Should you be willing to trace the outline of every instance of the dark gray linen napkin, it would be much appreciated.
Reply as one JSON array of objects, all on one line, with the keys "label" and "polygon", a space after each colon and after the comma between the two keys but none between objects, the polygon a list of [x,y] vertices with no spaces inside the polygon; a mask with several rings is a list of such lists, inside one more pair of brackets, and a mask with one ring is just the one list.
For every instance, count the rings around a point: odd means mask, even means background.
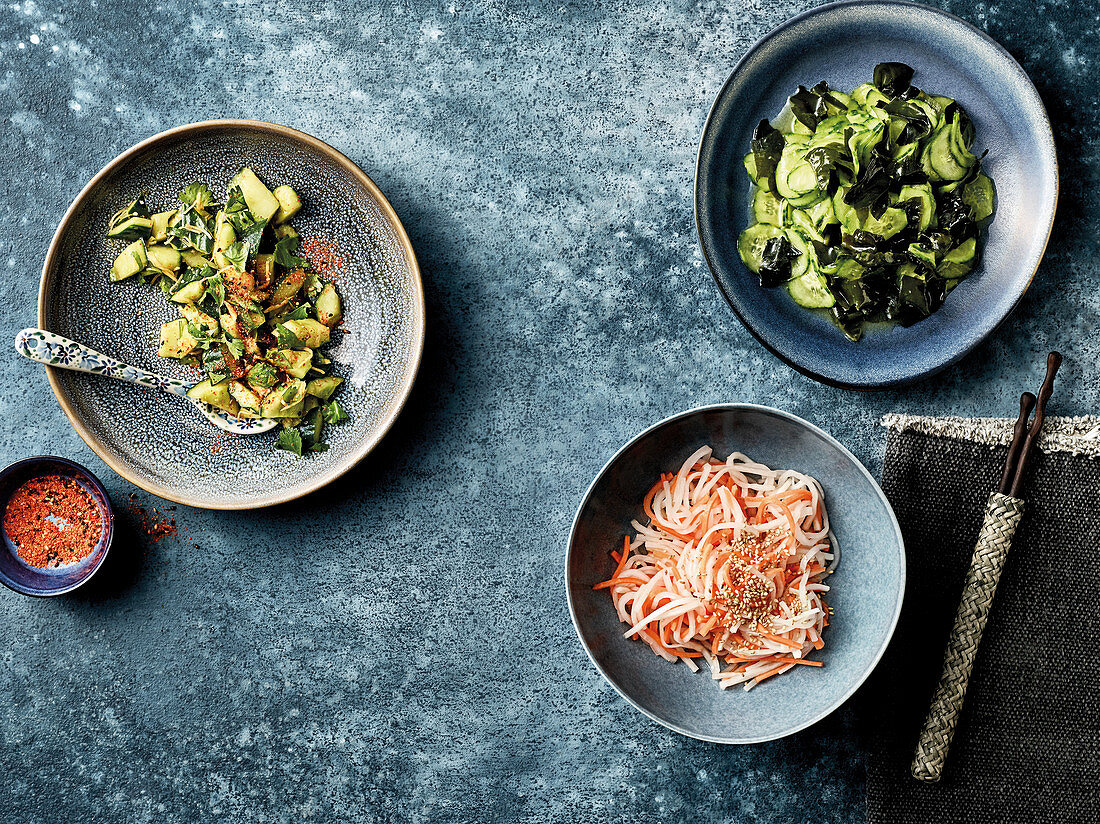
[{"label": "dark gray linen napkin", "polygon": [[861,697],[860,710],[869,734],[867,813],[871,824],[1047,822],[1100,822],[1100,446],[1089,430],[1097,420],[1055,418],[1032,463],[1024,496],[1028,505],[1005,567],[971,680],[966,701],[942,780],[934,785],[917,781],[908,774],[914,747],[942,667],[944,651],[989,494],[1000,480],[1012,421],[991,419],[937,419],[890,416],[883,422],[890,426],[882,485],[897,514],[906,543],[907,581],[903,610],[893,641]]}]

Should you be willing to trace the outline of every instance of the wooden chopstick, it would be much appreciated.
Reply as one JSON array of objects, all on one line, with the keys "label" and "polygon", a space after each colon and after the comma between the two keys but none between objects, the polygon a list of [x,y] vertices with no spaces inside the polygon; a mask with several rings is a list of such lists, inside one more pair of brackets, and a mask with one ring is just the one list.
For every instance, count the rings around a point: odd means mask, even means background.
[{"label": "wooden chopstick", "polygon": [[1020,404],[1020,413],[1014,428],[1013,434],[998,491],[1005,496],[1009,493],[1029,425],[1029,418],[1036,401],[1035,395],[1029,392],[1025,392],[1021,395]]},{"label": "wooden chopstick", "polygon": [[1038,395],[1034,419],[1028,431],[1019,455],[1013,475],[1013,479],[1007,495],[1018,498],[1023,487],[1024,478],[1044,421],[1046,405],[1052,393],[1055,376],[1062,362],[1062,355],[1057,352],[1051,352],[1048,356],[1046,374]]}]

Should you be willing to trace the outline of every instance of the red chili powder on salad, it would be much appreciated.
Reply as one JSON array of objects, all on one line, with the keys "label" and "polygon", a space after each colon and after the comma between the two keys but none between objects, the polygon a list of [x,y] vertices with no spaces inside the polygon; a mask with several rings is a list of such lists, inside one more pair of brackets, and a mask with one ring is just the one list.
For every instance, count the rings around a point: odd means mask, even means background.
[{"label": "red chili powder on salad", "polygon": [[101,515],[90,494],[72,478],[55,475],[47,475],[28,480],[16,489],[8,501],[3,516],[3,528],[20,556],[28,565],[39,568],[71,564],[85,558],[97,545],[102,533]]},{"label": "red chili powder on salad", "polygon": [[301,242],[302,252],[322,278],[335,282],[347,268],[347,259],[331,242],[312,237]]}]

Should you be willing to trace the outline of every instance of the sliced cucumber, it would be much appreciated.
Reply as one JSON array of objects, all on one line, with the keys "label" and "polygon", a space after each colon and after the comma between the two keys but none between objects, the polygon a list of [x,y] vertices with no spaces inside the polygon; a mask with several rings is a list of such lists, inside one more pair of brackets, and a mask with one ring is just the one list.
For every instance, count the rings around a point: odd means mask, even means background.
[{"label": "sliced cucumber", "polygon": [[980,222],[991,216],[994,210],[994,194],[992,180],[984,174],[979,173],[975,178],[963,186],[960,197],[971,210],[974,220]]},{"label": "sliced cucumber", "polygon": [[857,210],[844,202],[844,191],[839,189],[832,197],[834,212],[845,234],[852,234],[862,228],[859,214]]},{"label": "sliced cucumber", "polygon": [[742,232],[738,241],[738,249],[740,257],[747,268],[754,274],[759,274],[763,261],[764,248],[768,241],[774,238],[787,236],[786,231],[770,224],[758,223],[749,227]]},{"label": "sliced cucumber", "polygon": [[829,289],[825,278],[816,272],[810,271],[791,281],[787,284],[788,292],[798,305],[815,309],[832,307],[835,303],[835,298]]},{"label": "sliced cucumber", "polygon": [[793,228],[786,231],[786,235],[792,246],[795,251],[799,252],[799,256],[792,261],[792,278],[797,278],[807,273],[810,269],[812,253],[811,245],[807,239],[799,232]]},{"label": "sliced cucumber", "polygon": [[816,174],[813,168],[805,159],[805,150],[802,146],[794,145],[788,145],[784,149],[776,168],[776,175],[777,193],[782,197],[792,201],[800,200],[810,194],[817,192],[817,181]]},{"label": "sliced cucumber", "polygon": [[935,213],[936,203],[930,184],[903,185],[898,195],[897,202],[901,204],[914,199],[920,200],[920,214],[919,231],[926,231],[931,225]]},{"label": "sliced cucumber", "polygon": [[966,174],[968,167],[961,165],[952,152],[951,127],[941,127],[933,135],[926,150],[926,154],[929,164],[939,179],[949,181],[961,179]]},{"label": "sliced cucumber", "polygon": [[752,207],[754,219],[758,223],[768,224],[779,227],[784,226],[784,215],[787,210],[786,203],[764,189],[758,189],[754,195]]},{"label": "sliced cucumber", "polygon": [[961,243],[953,249],[947,252],[944,258],[944,263],[960,263],[971,264],[975,258],[977,245],[975,238],[971,237]]},{"label": "sliced cucumber", "polygon": [[869,213],[862,222],[862,230],[878,235],[884,239],[892,237],[905,228],[908,223],[908,216],[904,210],[894,207],[887,207],[880,218],[876,218]]}]

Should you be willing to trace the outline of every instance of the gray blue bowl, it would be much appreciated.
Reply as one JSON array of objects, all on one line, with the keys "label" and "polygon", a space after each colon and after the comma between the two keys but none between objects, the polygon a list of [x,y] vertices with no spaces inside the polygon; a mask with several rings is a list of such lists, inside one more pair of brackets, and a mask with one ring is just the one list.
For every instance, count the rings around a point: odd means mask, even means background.
[{"label": "gray blue bowl", "polygon": [[[1021,299],[1032,280],[1045,250],[1057,204],[1058,172],[1051,128],[1040,96],[1019,64],[989,36],[946,12],[913,3],[858,0],[821,6],[794,17],[761,39],[738,64],[715,100],[701,139],[696,172],[696,219],[703,253],[723,294],[746,327],[772,352],[800,371],[830,385],[875,390],[910,382],[955,364],[995,330]],[[783,289],[763,289],[740,260],[736,246],[739,234],[750,222],[750,185],[741,162],[758,121],[776,116],[799,84],[810,86],[822,80],[845,91],[871,79],[875,64],[899,60],[916,68],[915,85],[959,100],[977,126],[976,153],[990,150],[982,166],[995,182],[998,208],[985,240],[982,262],[932,316],[908,328],[884,327],[870,330],[854,345],[824,315],[797,307]]]},{"label": "gray blue bowl", "polygon": [[98,509],[102,529],[99,541],[90,553],[78,562],[53,568],[39,568],[28,565],[19,557],[15,546],[4,529],[0,529],[4,546],[0,554],[0,582],[16,592],[34,596],[54,596],[70,592],[88,581],[102,565],[112,544],[114,532],[114,511],[106,492],[96,476],[75,462],[55,456],[43,456],[23,459],[0,470],[0,517],[4,513],[12,493],[27,480],[46,475],[58,475],[73,479],[88,493]]},{"label": "gray blue bowl", "polygon": [[[789,413],[749,403],[703,407],[672,416],[641,433],[611,458],[584,495],[573,524],[566,562],[567,593],[572,619],[583,646],[601,674],[633,707],[674,731],[695,738],[722,743],[752,743],[784,737],[821,720],[848,699],[868,676],[886,649],[900,613],[905,581],[904,548],[900,530],[888,501],[870,474],[846,448],[822,430]],[[816,657],[825,662],[822,668],[798,667],[747,692],[736,687],[722,691],[706,672],[693,673],[685,666],[660,659],[644,644],[626,639],[608,592],[591,588],[612,575],[615,566],[609,551],[619,548],[633,518],[642,519],[642,497],[661,472],[676,471],[690,454],[706,443],[722,458],[737,450],[774,468],[791,468],[814,476],[824,489],[828,514],[840,549],[840,563],[830,580],[829,604],[836,611],[824,635],[826,646]]]}]

